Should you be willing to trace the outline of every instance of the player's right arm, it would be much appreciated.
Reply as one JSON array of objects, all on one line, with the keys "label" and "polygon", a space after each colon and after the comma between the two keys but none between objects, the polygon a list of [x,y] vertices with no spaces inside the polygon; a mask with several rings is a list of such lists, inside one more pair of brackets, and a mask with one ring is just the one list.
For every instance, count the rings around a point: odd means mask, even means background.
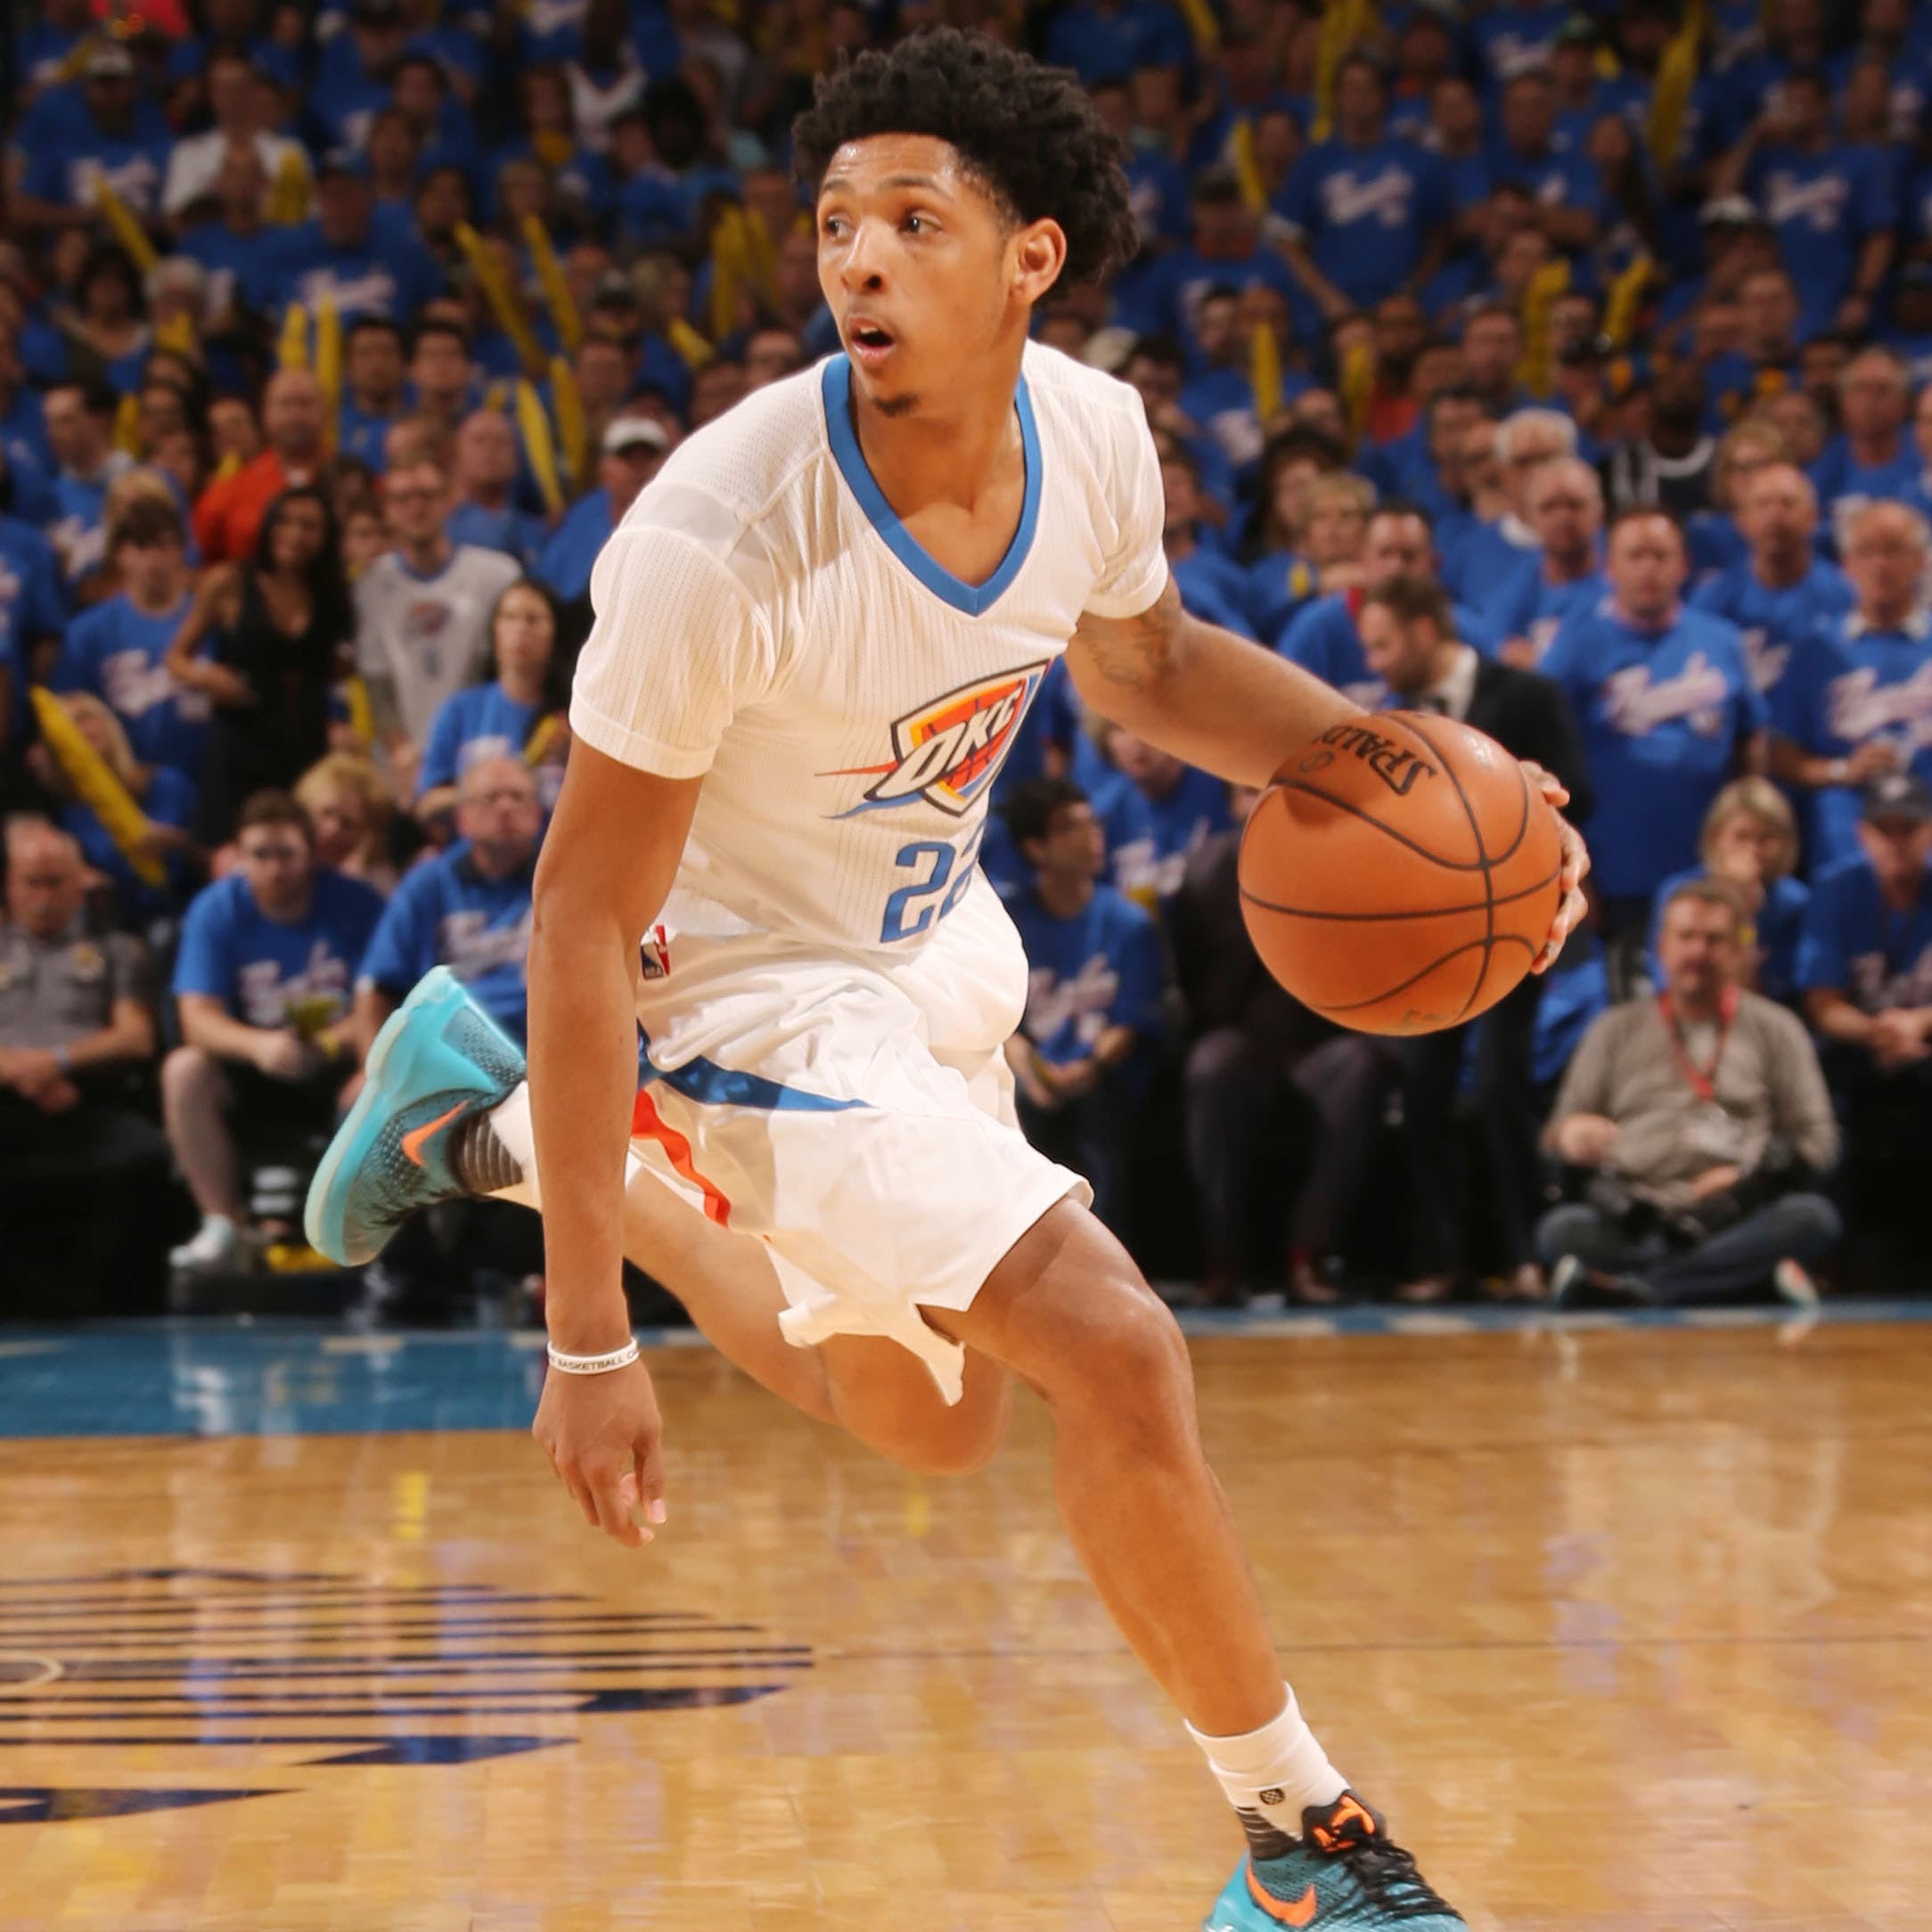
[{"label": "player's right arm", "polygon": [[[552,1344],[565,1354],[598,1355],[622,1348],[631,1332],[621,1282],[625,1169],[636,1082],[636,993],[640,937],[657,919],[675,880],[702,778],[668,778],[628,765],[581,741],[576,743],[536,874],[528,976],[528,1083],[546,1251],[546,1318]],[[589,1522],[633,1548],[650,1535],[630,1519],[634,1507],[661,1522],[663,1482],[659,1414],[648,1372],[641,1363],[605,1375],[548,1375],[533,1431]]]}]

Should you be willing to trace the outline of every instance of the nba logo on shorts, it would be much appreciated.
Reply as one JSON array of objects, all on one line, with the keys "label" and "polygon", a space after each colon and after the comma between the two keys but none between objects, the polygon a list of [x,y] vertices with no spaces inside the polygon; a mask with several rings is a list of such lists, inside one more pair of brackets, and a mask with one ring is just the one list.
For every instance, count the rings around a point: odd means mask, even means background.
[{"label": "nba logo on shorts", "polygon": [[645,935],[641,945],[641,974],[643,980],[653,981],[668,978],[671,969],[667,937],[664,925],[660,923],[652,927]]},{"label": "nba logo on shorts", "polygon": [[954,691],[893,724],[894,757],[888,763],[821,774],[826,776],[866,775],[877,778],[860,804],[840,816],[903,806],[921,798],[953,816],[962,816],[992,782],[1048,666],[1042,663],[1000,674]]}]

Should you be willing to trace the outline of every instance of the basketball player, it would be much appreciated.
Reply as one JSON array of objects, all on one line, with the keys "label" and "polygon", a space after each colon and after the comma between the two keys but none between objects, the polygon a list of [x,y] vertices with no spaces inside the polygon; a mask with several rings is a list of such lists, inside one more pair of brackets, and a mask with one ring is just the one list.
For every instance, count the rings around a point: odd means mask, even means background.
[{"label": "basketball player", "polygon": [[[759,391],[679,447],[602,552],[572,712],[574,752],[539,869],[530,965],[529,1070],[446,976],[431,975],[386,1027],[309,1198],[310,1238],[339,1259],[367,1259],[408,1212],[445,1197],[489,1191],[542,1206],[552,1360],[534,1431],[588,1521],[634,1546],[666,1520],[660,1418],[626,1322],[618,1267],[626,1248],[685,1300],[700,1326],[757,1379],[909,1467],[975,1469],[998,1445],[1015,1379],[1037,1389],[1053,1414],[1058,1498],[1092,1580],[1136,1654],[1181,1710],[1248,1831],[1249,1849],[1207,1922],[1218,1932],[1462,1925],[1328,1760],[1284,1684],[1254,1581],[1197,1434],[1187,1352],[1170,1315],[1087,1208],[1085,1183],[1031,1150],[1017,1129],[1002,1047],[1021,1014],[1027,972],[1011,924],[975,865],[987,789],[1047,667],[1064,651],[1076,688],[1105,716],[1189,762],[1261,787],[1290,753],[1356,708],[1271,652],[1186,618],[1167,572],[1159,465],[1134,391],[1027,339],[1031,314],[1059,282],[1101,275],[1135,246],[1119,151],[1072,79],[986,39],[939,29],[857,60],[825,82],[794,132],[798,168],[816,195],[821,276],[845,353]],[[1581,912],[1582,846],[1572,832],[1546,964]]]}]

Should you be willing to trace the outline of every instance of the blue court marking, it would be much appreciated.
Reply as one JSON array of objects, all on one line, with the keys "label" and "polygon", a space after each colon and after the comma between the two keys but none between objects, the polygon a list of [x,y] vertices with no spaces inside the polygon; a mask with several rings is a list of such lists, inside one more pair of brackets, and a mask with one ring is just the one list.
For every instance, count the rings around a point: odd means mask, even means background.
[{"label": "blue court marking", "polygon": [[[143,1436],[224,1437],[529,1428],[544,1376],[540,1334],[497,1330],[402,1331],[360,1336],[326,1321],[174,1320],[0,1329],[0,1438]],[[1314,1313],[1183,1312],[1181,1324],[1191,1335],[1289,1339],[1341,1335],[1454,1336],[1526,1329],[1575,1335],[1606,1330],[1790,1329],[1797,1318],[1781,1306],[1556,1314],[1542,1309],[1470,1305],[1422,1310],[1367,1306]],[[1817,1324],[1932,1322],[1932,1300],[1828,1302]],[[640,1330],[647,1347],[708,1347],[694,1330]]]},{"label": "blue court marking", "polygon": [[1020,376],[1016,391],[1016,405],[1021,430],[1026,478],[1020,521],[996,571],[980,585],[969,585],[937,562],[909,533],[872,474],[857,438],[850,411],[851,369],[848,358],[841,353],[825,363],[821,385],[830,443],[843,478],[877,533],[905,568],[935,595],[968,616],[977,617],[992,608],[1019,572],[1030,552],[1037,524],[1042,487],[1042,461],[1037,430],[1026,379]]}]

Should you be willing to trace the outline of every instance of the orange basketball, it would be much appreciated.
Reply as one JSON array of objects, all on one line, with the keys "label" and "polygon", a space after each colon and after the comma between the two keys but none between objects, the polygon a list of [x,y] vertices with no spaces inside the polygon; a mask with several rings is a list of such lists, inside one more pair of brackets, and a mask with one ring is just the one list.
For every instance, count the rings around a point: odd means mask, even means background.
[{"label": "orange basketball", "polygon": [[1559,903],[1560,834],[1557,818],[1509,753],[1482,733],[1442,716],[1389,712],[1334,726],[1283,766],[1248,820],[1238,870],[1246,924],[1264,963],[1287,991],[1312,1009],[1353,1029],[1391,1036],[1428,1033],[1472,1019],[1518,986],[1547,939]]}]

